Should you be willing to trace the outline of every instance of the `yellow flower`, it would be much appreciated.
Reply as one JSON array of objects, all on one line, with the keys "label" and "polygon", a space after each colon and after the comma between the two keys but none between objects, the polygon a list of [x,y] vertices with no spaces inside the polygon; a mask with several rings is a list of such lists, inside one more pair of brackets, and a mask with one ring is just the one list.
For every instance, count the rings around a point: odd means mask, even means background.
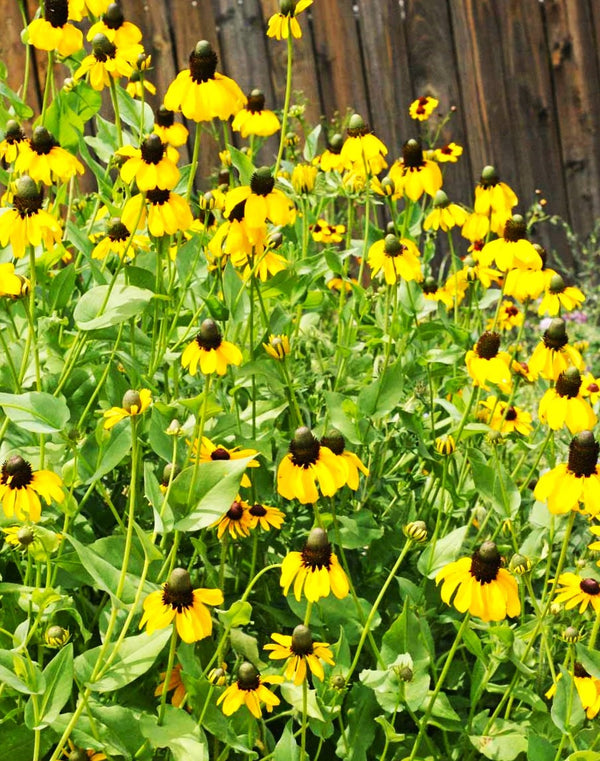
[{"label": "yellow flower", "polygon": [[279,705],[280,701],[264,684],[279,684],[285,680],[280,676],[261,676],[258,670],[249,662],[243,662],[238,669],[236,681],[229,686],[220,696],[217,700],[217,705],[222,704],[223,713],[228,717],[245,705],[252,715],[259,720],[262,716],[261,703],[266,705],[267,712],[272,712],[274,706]]},{"label": "yellow flower", "polygon": [[558,584],[562,586],[557,588],[554,602],[560,604],[564,603],[566,610],[570,610],[579,605],[579,614],[584,613],[588,606],[591,605],[596,613],[600,613],[600,585],[596,579],[590,578],[583,578],[573,573],[561,573],[558,579]]},{"label": "yellow flower", "polygon": [[[524,317],[522,312],[520,312],[513,302],[507,300],[503,300],[499,310],[496,325],[497,329],[505,331],[510,330],[523,324]],[[486,329],[491,330],[494,325],[494,318],[489,318]]]},{"label": "yellow flower", "polygon": [[110,253],[117,254],[121,260],[127,254],[129,260],[134,258],[137,252],[141,250],[148,250],[150,242],[146,236],[132,235],[129,229],[123,224],[119,218],[111,218],[107,224],[106,235],[101,238],[96,244],[92,252],[92,258],[103,260]]},{"label": "yellow flower", "polygon": [[521,607],[516,580],[508,571],[501,567],[501,557],[494,542],[486,541],[470,557],[462,558],[445,566],[436,576],[436,583],[443,581],[441,592],[442,599],[448,606],[455,591],[453,605],[459,612],[464,613],[468,610],[470,614],[485,621],[500,621],[508,617],[516,617],[521,613]]},{"label": "yellow flower", "polygon": [[223,593],[218,589],[193,589],[189,573],[184,568],[175,568],[161,589],[149,594],[145,599],[143,605],[144,612],[139,625],[140,630],[145,626],[148,634],[168,626],[175,620],[176,629],[182,640],[187,643],[192,643],[209,636],[212,632],[212,621],[210,613],[206,605],[216,606],[222,604],[224,600]]},{"label": "yellow flower", "polygon": [[348,580],[336,556],[332,551],[325,531],[320,528],[312,528],[302,552],[289,552],[283,560],[280,584],[283,588],[283,593],[286,597],[290,587],[294,582],[294,595],[297,601],[301,601],[302,591],[309,602],[316,602],[322,597],[328,597],[331,591],[338,599],[342,599],[349,594],[349,585]]},{"label": "yellow flower", "polygon": [[109,9],[109,5],[111,5],[111,0],[69,0],[69,17],[76,21],[81,21],[85,15],[90,15],[96,17],[102,16]]},{"label": "yellow flower", "polygon": [[468,212],[459,205],[450,202],[446,193],[441,189],[436,192],[434,199],[433,209],[425,219],[423,223],[423,229],[427,230],[431,229],[436,230],[441,228],[443,231],[447,231],[456,226],[462,226],[467,218]]},{"label": "yellow flower", "polygon": [[160,678],[162,681],[156,688],[154,692],[154,697],[160,697],[166,689],[167,692],[174,690],[171,700],[171,704],[176,707],[181,706],[186,694],[186,688],[182,680],[181,675],[182,668],[181,664],[175,664],[171,672],[168,684],[165,684],[166,676],[166,672],[160,672]]},{"label": "yellow flower", "polygon": [[420,142],[415,139],[410,139],[403,144],[403,158],[395,162],[390,169],[389,175],[397,187],[402,189],[405,195],[412,201],[416,201],[425,193],[433,197],[442,186],[442,176],[441,171],[437,163],[425,159]]},{"label": "yellow flower", "polygon": [[317,502],[318,497],[317,480],[321,491],[324,496],[332,496],[345,482],[345,471],[340,468],[336,457],[327,446],[322,446],[307,427],[297,428],[289,447],[289,452],[283,459],[279,465],[277,475],[277,484],[278,492],[286,499],[297,499],[304,504]]},{"label": "yellow flower", "polygon": [[29,520],[35,523],[39,521],[41,516],[41,510],[40,495],[49,505],[53,499],[56,503],[62,503],[64,499],[64,494],[62,490],[62,481],[59,476],[48,470],[33,471],[31,464],[23,459],[20,455],[13,455],[3,462],[0,474],[0,498],[6,518],[15,517],[19,520]]},{"label": "yellow flower", "polygon": [[467,218],[461,229],[461,235],[473,243],[485,239],[490,229],[490,222],[488,216],[479,214],[472,212]]},{"label": "yellow flower", "polygon": [[548,271],[539,269],[518,267],[508,271],[505,276],[504,295],[512,297],[522,303],[538,298],[544,289],[545,285],[545,276]]},{"label": "yellow flower", "polygon": [[108,430],[127,417],[133,417],[144,413],[148,408],[152,402],[152,398],[150,390],[144,388],[139,391],[133,390],[129,390],[124,394],[121,407],[113,407],[103,413],[105,419],[104,424],[104,429]]},{"label": "yellow flower", "polygon": [[489,218],[489,228],[498,235],[502,234],[506,221],[511,217],[512,209],[518,202],[518,198],[509,186],[500,181],[494,167],[487,165],[482,171],[480,181],[475,190],[474,213]]},{"label": "yellow flower", "polygon": [[318,165],[323,172],[336,172],[341,173],[345,170],[351,168],[352,163],[341,156],[341,151],[344,141],[343,135],[335,133],[328,142],[328,147],[318,156],[314,158],[314,163]]},{"label": "yellow flower", "polygon": [[21,526],[17,525],[15,526],[4,527],[0,530],[5,534],[5,542],[12,547],[24,553],[35,548],[41,546],[34,527],[27,525]]},{"label": "yellow flower", "polygon": [[388,166],[384,158],[388,151],[385,145],[372,132],[359,114],[353,114],[350,119],[347,130],[347,137],[341,149],[340,158],[351,168],[352,172],[362,176],[367,172],[373,175],[377,175]]},{"label": "yellow flower", "polygon": [[[585,669],[581,663],[575,662],[573,668],[573,681],[583,708],[585,710],[587,718],[591,719],[596,717],[600,709],[600,680],[592,677]],[[550,699],[556,694],[556,684],[555,682],[545,694],[546,698]],[[557,681],[562,677],[562,673],[557,674]]]},{"label": "yellow flower", "polygon": [[225,120],[234,115],[246,104],[246,98],[236,82],[216,71],[218,59],[209,42],[202,39],[189,56],[189,68],[179,73],[168,89],[164,99],[164,104],[167,109],[176,112],[182,112],[185,117],[197,122],[210,121],[215,118]]},{"label": "yellow flower", "polygon": [[76,157],[61,147],[45,127],[39,126],[34,129],[32,137],[22,148],[15,162],[15,169],[18,173],[30,175],[33,180],[42,182],[46,185],[50,185],[56,182],[68,182],[75,174],[84,174],[84,167]]},{"label": "yellow flower", "polygon": [[[11,263],[0,263],[0,297],[7,296],[17,297],[21,295],[23,286],[23,282],[20,276],[16,275],[14,271],[14,265]],[[1,222],[0,220],[0,231],[1,229]]]},{"label": "yellow flower", "polygon": [[474,386],[479,386],[488,391],[487,381],[498,385],[504,391],[508,391],[512,384],[510,370],[511,356],[505,352],[499,352],[500,342],[500,337],[498,333],[486,331],[482,334],[473,350],[467,352],[465,360],[468,372],[474,382]]},{"label": "yellow flower", "polygon": [[468,283],[477,280],[482,284],[485,289],[489,289],[492,283],[500,284],[502,276],[499,271],[489,267],[484,266],[478,262],[478,252],[473,250],[473,255],[465,257],[463,261],[462,275]]},{"label": "yellow flower", "polygon": [[279,530],[283,523],[285,516],[283,512],[277,508],[263,505],[259,503],[256,503],[249,508],[248,513],[251,523],[250,528],[254,529],[259,525],[265,531],[269,531],[271,526]]},{"label": "yellow flower", "polygon": [[0,143],[0,159],[4,159],[7,164],[12,164],[16,159],[20,152],[21,148],[27,145],[27,139],[25,134],[20,125],[14,119],[8,119],[6,126],[6,131],[4,139]]},{"label": "yellow flower", "polygon": [[89,83],[94,90],[100,91],[109,86],[111,82],[122,77],[130,77],[133,72],[138,56],[143,53],[143,48],[140,44],[129,45],[125,47],[119,47],[104,34],[100,33],[94,36],[92,43],[92,53],[84,58],[72,77],[76,80],[80,79],[89,74]]},{"label": "yellow flower", "polygon": [[189,206],[184,198],[169,190],[156,188],[147,191],[145,195],[141,193],[129,199],[125,205],[121,218],[122,223],[130,229],[134,229],[137,221],[137,229],[141,229],[147,221],[148,231],[155,237],[160,237],[164,235],[172,235],[180,231],[185,233],[192,225],[194,220]]},{"label": "yellow flower", "polygon": [[453,307],[455,297],[462,301],[463,293],[457,291],[452,294],[445,286],[440,287],[437,282],[433,277],[429,276],[423,281],[422,287],[423,295],[426,299],[443,303],[448,309]]},{"label": "yellow flower", "polygon": [[594,404],[600,399],[600,379],[595,378],[589,371],[582,376],[581,396],[585,397],[589,397],[591,403]]},{"label": "yellow flower", "polygon": [[298,39],[302,37],[302,32],[296,16],[307,8],[312,4],[313,0],[280,0],[280,12],[272,15],[268,21],[267,36],[276,38],[277,40],[286,39],[290,36]]},{"label": "yellow flower", "polygon": [[314,225],[311,225],[311,231],[312,237],[315,242],[327,243],[338,243],[342,242],[346,227],[341,224],[335,225],[329,224],[325,219],[318,219]]},{"label": "yellow flower", "polygon": [[454,453],[456,449],[456,444],[454,439],[450,434],[445,434],[435,439],[435,448],[437,453],[441,455],[446,456],[450,455]]},{"label": "yellow flower", "polygon": [[215,322],[211,319],[207,319],[201,324],[200,329],[194,340],[187,346],[182,355],[182,366],[189,370],[190,375],[195,375],[199,364],[202,373],[206,375],[216,372],[220,375],[225,375],[229,363],[238,366],[242,363],[242,352],[233,344],[222,339],[222,334]]},{"label": "yellow flower", "polygon": [[300,163],[295,165],[292,172],[291,183],[294,190],[298,195],[303,195],[311,193],[314,189],[318,170],[316,166],[307,164]]},{"label": "yellow flower", "polygon": [[552,430],[559,430],[565,424],[571,434],[593,429],[597,422],[597,418],[589,403],[580,394],[582,380],[579,371],[574,367],[569,367],[563,372],[559,374],[555,387],[547,390],[540,401],[538,413],[541,423],[547,423]]},{"label": "yellow flower", "polygon": [[169,158],[167,154],[167,144],[163,142],[157,134],[153,133],[144,139],[139,149],[129,146],[125,146],[117,151],[118,155],[126,158],[120,169],[121,178],[129,185],[135,180],[140,191],[146,191],[156,188],[167,190],[173,189],[177,183],[180,175],[178,168]]},{"label": "yellow flower", "polygon": [[65,0],[46,0],[44,8],[44,16],[33,20],[28,27],[28,42],[37,49],[48,51],[56,50],[61,56],[66,57],[80,50],[83,45],[83,36],[81,31],[68,22],[69,16],[69,3]]},{"label": "yellow flower", "polygon": [[259,89],[255,89],[249,94],[246,105],[235,116],[232,123],[232,130],[240,133],[242,138],[246,138],[253,135],[267,137],[274,134],[282,127],[279,119],[273,111],[265,109],[265,97],[263,92]]},{"label": "yellow flower", "polygon": [[290,352],[289,338],[285,335],[271,335],[269,337],[269,342],[262,344],[266,352],[272,357],[277,360],[281,360],[288,356]]},{"label": "yellow flower", "polygon": [[[36,247],[43,243],[44,247],[50,250],[62,238],[62,229],[57,220],[50,214],[41,208],[43,199],[43,191],[38,189],[32,178],[27,175],[22,175],[15,183],[15,190],[13,198],[13,208],[4,211],[0,217],[0,244],[5,247],[10,241],[14,258],[20,258],[24,256],[26,247],[30,245]],[[17,284],[7,275],[11,274],[8,269],[3,273],[6,279],[6,288],[13,289]]]},{"label": "yellow flower", "polygon": [[581,372],[584,368],[583,359],[578,351],[568,344],[568,336],[566,332],[565,322],[560,318],[554,318],[543,336],[543,340],[537,345],[528,363],[529,369],[535,378],[539,376],[547,380],[556,381],[561,372],[565,371],[570,366],[574,366]]},{"label": "yellow flower", "polygon": [[369,471],[355,453],[350,452],[345,449],[345,440],[342,434],[336,429],[332,429],[321,439],[320,444],[330,449],[336,457],[337,464],[344,473],[344,483],[348,485],[352,490],[357,490],[359,485],[359,471],[368,478]]},{"label": "yellow flower", "polygon": [[63,647],[70,639],[70,631],[58,625],[53,625],[47,628],[44,635],[45,642],[48,647],[57,649]]},{"label": "yellow flower", "polygon": [[[258,451],[253,449],[241,449],[237,447],[228,448],[221,444],[216,445],[207,437],[203,436],[201,442],[199,456],[198,455],[198,442],[194,441],[191,446],[190,460],[203,462],[226,461],[242,459],[248,457],[258,455]],[[244,474],[241,481],[241,486],[246,487],[250,487],[251,483],[248,477]],[[257,468],[261,465],[254,459],[248,462],[247,467]]]},{"label": "yellow flower", "polygon": [[175,112],[168,109],[162,104],[157,111],[155,116],[154,133],[158,135],[163,142],[176,148],[186,144],[189,134],[187,129],[181,122],[175,122]]},{"label": "yellow flower", "polygon": [[439,148],[434,150],[432,158],[439,163],[456,163],[458,159],[463,153],[463,147],[453,142],[451,142]]},{"label": "yellow flower", "polygon": [[506,402],[500,401],[494,396],[490,396],[480,404],[489,411],[485,416],[485,422],[494,430],[499,431],[502,435],[506,435],[515,432],[528,437],[532,430],[532,415],[518,407],[512,405],[508,406]]},{"label": "yellow flower", "polygon": [[415,244],[407,238],[398,239],[394,234],[388,234],[383,240],[377,241],[369,248],[367,261],[375,276],[382,270],[386,281],[390,285],[395,284],[400,278],[407,281],[415,280],[419,282],[423,279],[419,257],[419,252]]},{"label": "yellow flower", "polygon": [[514,268],[537,270],[542,269],[542,260],[537,250],[526,238],[526,223],[521,215],[514,215],[506,221],[503,231],[503,237],[487,243],[479,254],[477,259],[486,266],[490,266],[493,261],[498,269],[505,272]]},{"label": "yellow flower", "polygon": [[233,539],[245,537],[250,534],[250,530],[253,526],[249,516],[249,507],[248,503],[241,499],[238,495],[225,514],[216,521],[210,524],[209,528],[217,526],[217,538],[220,539],[227,530]]},{"label": "yellow flower", "polygon": [[538,314],[541,316],[545,315],[556,316],[562,310],[569,312],[579,307],[585,299],[583,292],[578,288],[566,285],[563,279],[559,274],[549,270],[546,291],[538,308]]},{"label": "yellow flower", "polygon": [[299,685],[306,681],[308,668],[319,681],[324,681],[324,671],[321,660],[331,666],[335,665],[332,653],[327,643],[314,641],[310,629],[306,626],[301,624],[296,626],[291,636],[274,633],[270,637],[276,644],[266,644],[263,649],[270,651],[269,658],[273,660],[287,659],[284,675],[287,680]]},{"label": "yellow flower", "polygon": [[[568,462],[560,464],[540,477],[534,490],[534,497],[541,502],[546,502],[550,512],[554,514],[563,514],[575,509],[594,516],[600,511],[600,471],[597,464],[598,454],[600,448],[591,431],[582,431],[574,436],[570,444]],[[583,503],[583,508],[579,508],[579,503]]]},{"label": "yellow flower", "polygon": [[253,172],[249,186],[241,186],[233,189],[226,194],[224,214],[229,218],[235,207],[245,201],[244,218],[250,228],[263,228],[267,219],[277,226],[284,226],[292,222],[292,216],[291,203],[281,190],[275,188],[275,181],[268,167],[261,167]]},{"label": "yellow flower", "polygon": [[111,2],[102,16],[102,18],[91,26],[87,34],[87,41],[92,42],[97,34],[102,34],[106,37],[119,48],[135,45],[140,43],[142,39],[142,31],[134,24],[125,20],[121,7],[117,3]]},{"label": "yellow flower", "polygon": [[423,121],[427,121],[439,104],[439,100],[430,96],[421,96],[410,104],[409,111],[410,117],[415,120]]}]

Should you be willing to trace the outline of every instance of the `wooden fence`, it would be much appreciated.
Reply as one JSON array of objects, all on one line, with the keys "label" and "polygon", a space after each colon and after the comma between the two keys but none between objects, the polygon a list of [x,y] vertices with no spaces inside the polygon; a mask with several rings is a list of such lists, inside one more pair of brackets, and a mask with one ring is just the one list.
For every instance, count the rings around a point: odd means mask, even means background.
[{"label": "wooden fence", "polygon": [[[465,145],[464,158],[448,172],[447,186],[452,197],[467,202],[472,198],[472,189],[484,164],[494,163],[503,179],[515,188],[526,209],[538,187],[548,200],[548,209],[568,220],[579,234],[587,234],[600,211],[600,0],[317,0],[300,18],[304,34],[296,46],[293,86],[306,96],[306,117],[310,123],[350,108],[361,113],[396,156],[404,140],[415,135],[419,126],[408,117],[408,104],[422,93],[439,97],[441,113],[457,107],[442,137]],[[245,91],[258,86],[265,92],[268,105],[282,107],[284,85],[286,44],[265,37],[267,19],[278,8],[278,0],[121,0],[125,15],[143,29],[145,46],[153,57],[153,78],[160,97],[179,70],[187,66],[187,56],[198,39],[208,38],[220,53],[219,70],[236,79]],[[22,78],[24,55],[19,39],[22,23],[16,0],[0,0],[5,33],[0,41],[0,57],[9,65],[9,82],[17,88]],[[39,108],[45,58],[37,54],[28,98],[33,108]],[[207,145],[203,154],[206,170],[212,161]],[[38,5],[34,0],[27,0],[30,18]]]}]

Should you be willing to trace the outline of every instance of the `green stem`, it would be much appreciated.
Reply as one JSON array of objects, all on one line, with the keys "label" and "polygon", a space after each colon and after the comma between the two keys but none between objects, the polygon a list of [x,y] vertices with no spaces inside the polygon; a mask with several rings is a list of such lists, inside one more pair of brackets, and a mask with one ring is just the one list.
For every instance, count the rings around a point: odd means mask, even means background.
[{"label": "green stem", "polygon": [[189,203],[193,189],[195,177],[197,171],[200,145],[201,132],[200,123],[196,123],[195,132],[192,160],[190,168],[190,172],[187,185],[185,198]]},{"label": "green stem", "polygon": [[302,714],[301,737],[300,761],[305,761],[306,757],[306,739],[307,719],[308,697],[308,688],[307,681],[305,678],[302,684]]},{"label": "green stem", "polygon": [[43,96],[41,119],[41,124],[44,124],[47,109],[49,101],[51,84],[54,74],[54,51],[52,50],[48,52],[46,77]]},{"label": "green stem", "polygon": [[168,692],[167,687],[169,683],[174,664],[178,637],[176,628],[173,624],[172,634],[171,638],[166,672],[163,691],[162,690],[158,719],[158,726],[162,725],[166,708],[166,701]]},{"label": "green stem", "polygon": [[119,148],[123,147],[123,139],[122,128],[115,81],[112,76],[109,76],[110,81],[109,83],[111,99],[115,117],[115,125],[117,133],[117,140]]},{"label": "green stem", "polygon": [[287,130],[288,116],[291,95],[292,73],[293,47],[292,37],[290,34],[287,39],[287,56],[286,85],[282,118],[282,123],[279,147],[273,175],[276,179],[282,159]]}]

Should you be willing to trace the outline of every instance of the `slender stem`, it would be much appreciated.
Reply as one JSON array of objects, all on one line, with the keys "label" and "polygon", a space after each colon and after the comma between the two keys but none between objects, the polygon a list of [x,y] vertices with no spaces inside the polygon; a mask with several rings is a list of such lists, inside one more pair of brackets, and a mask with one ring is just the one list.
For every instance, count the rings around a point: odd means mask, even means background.
[{"label": "slender stem", "polygon": [[54,76],[54,51],[52,50],[48,52],[47,67],[42,107],[41,120],[42,125],[44,124],[47,108],[49,103],[51,83]]},{"label": "slender stem", "polygon": [[281,129],[280,142],[273,175],[276,179],[281,162],[286,138],[289,108],[291,96],[292,72],[293,49],[292,34],[287,37],[287,56],[286,85],[282,118],[282,124]]},{"label": "slender stem", "polygon": [[300,761],[305,761],[306,757],[306,739],[307,719],[308,697],[308,687],[306,677],[302,684],[302,715],[301,738]]},{"label": "slender stem", "polygon": [[162,690],[158,719],[158,724],[159,726],[163,723],[166,706],[167,692],[168,692],[167,687],[169,683],[173,669],[177,645],[178,636],[176,627],[173,624],[172,636],[171,636],[169,652],[166,672],[163,691]]},{"label": "slender stem", "polygon": [[195,132],[192,160],[190,168],[190,173],[189,175],[185,199],[189,202],[193,190],[195,177],[198,165],[198,162],[200,146],[201,130],[200,123],[196,123]]},{"label": "slender stem", "polygon": [[121,120],[115,81],[112,76],[109,76],[110,81],[109,83],[111,99],[115,117],[115,125],[117,133],[117,141],[120,149],[123,145],[123,138]]}]

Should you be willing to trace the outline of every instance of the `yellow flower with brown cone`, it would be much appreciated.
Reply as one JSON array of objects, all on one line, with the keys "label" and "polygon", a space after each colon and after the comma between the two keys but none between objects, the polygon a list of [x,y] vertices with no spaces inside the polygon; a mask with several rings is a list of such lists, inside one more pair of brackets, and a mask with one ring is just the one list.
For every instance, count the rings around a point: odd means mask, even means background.
[{"label": "yellow flower with brown cone", "polygon": [[264,703],[269,714],[280,702],[279,698],[270,691],[264,684],[269,683],[279,684],[284,681],[284,677],[276,675],[263,677],[253,664],[246,661],[239,666],[236,680],[220,696],[217,701],[217,705],[222,704],[223,713],[228,717],[245,705],[252,715],[259,720],[262,716],[261,703]]},{"label": "yellow flower with brown cone", "polygon": [[13,455],[3,462],[0,474],[0,496],[5,516],[9,518],[15,517],[20,520],[29,520],[33,522],[39,522],[41,515],[40,495],[49,504],[53,500],[60,504],[64,501],[64,493],[62,489],[62,481],[59,476],[48,470],[34,471],[30,463],[18,455]]},{"label": "yellow flower with brown cone", "polygon": [[242,361],[241,351],[233,344],[222,339],[222,334],[213,319],[206,319],[201,325],[195,339],[187,346],[182,355],[182,366],[190,371],[191,376],[195,375],[199,366],[202,373],[206,375],[214,373],[224,375],[229,364],[240,365]]},{"label": "yellow flower with brown cone", "polygon": [[283,561],[280,584],[286,597],[293,581],[293,589],[296,600],[300,602],[303,592],[308,602],[316,602],[322,597],[328,597],[331,591],[339,600],[345,598],[349,591],[349,583],[347,577],[329,543],[326,532],[320,528],[313,528],[301,552],[293,551],[287,554]]},{"label": "yellow flower with brown cone", "polygon": [[318,498],[317,481],[321,492],[325,496],[332,496],[345,482],[346,471],[340,467],[335,456],[328,447],[322,446],[308,427],[300,427],[296,431],[289,447],[289,452],[283,459],[279,465],[277,475],[277,484],[278,492],[286,499],[297,499],[304,504],[316,502]]},{"label": "yellow flower with brown cone", "polygon": [[324,681],[324,671],[321,660],[331,666],[335,665],[332,653],[327,643],[314,641],[310,629],[306,626],[302,624],[295,627],[291,636],[273,633],[271,637],[275,644],[268,643],[263,649],[270,651],[269,658],[273,660],[282,659],[287,659],[284,675],[287,680],[299,685],[306,681],[308,669],[319,681]]},{"label": "yellow flower with brown cone", "polygon": [[113,407],[103,413],[105,419],[104,424],[104,428],[108,430],[127,417],[131,417],[143,414],[152,402],[152,397],[149,389],[141,389],[139,392],[135,390],[129,390],[124,394],[121,407]]}]

